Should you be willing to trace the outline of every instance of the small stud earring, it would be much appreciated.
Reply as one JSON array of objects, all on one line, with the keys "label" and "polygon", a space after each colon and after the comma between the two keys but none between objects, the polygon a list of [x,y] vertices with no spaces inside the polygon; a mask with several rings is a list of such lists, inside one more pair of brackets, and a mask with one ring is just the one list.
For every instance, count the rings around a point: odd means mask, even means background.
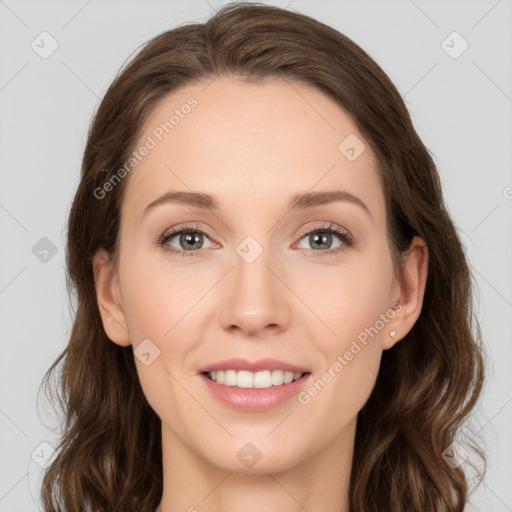
[{"label": "small stud earring", "polygon": [[396,332],[397,331],[393,330],[389,332],[389,335],[392,337],[390,338],[396,339]]}]

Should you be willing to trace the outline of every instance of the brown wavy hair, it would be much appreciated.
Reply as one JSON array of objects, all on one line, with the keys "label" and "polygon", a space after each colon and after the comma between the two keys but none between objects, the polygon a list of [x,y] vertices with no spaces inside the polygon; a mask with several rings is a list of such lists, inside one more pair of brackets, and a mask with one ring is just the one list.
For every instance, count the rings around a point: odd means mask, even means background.
[{"label": "brown wavy hair", "polygon": [[82,163],[80,182],[69,213],[67,241],[67,288],[70,299],[76,301],[69,343],[43,377],[47,397],[61,406],[65,418],[55,458],[45,472],[40,490],[45,511],[125,511],[154,512],[163,493],[160,419],[147,402],[137,376],[132,346],[122,347],[110,341],[103,328],[96,295],[92,263],[94,254],[101,248],[116,256],[121,206],[128,176],[99,201],[94,194],[130,157],[147,117],[162,97],[188,84],[211,81],[222,74],[253,82],[269,78],[312,85],[336,101],[352,118],[378,158],[380,177],[386,201],[388,233],[396,273],[400,274],[401,256],[417,234],[429,247],[429,268],[422,311],[411,331],[391,349],[384,351],[376,385],[358,417],[349,493],[350,512],[462,512],[470,493],[469,479],[462,466],[452,469],[441,454],[456,439],[484,462],[478,485],[485,474],[485,452],[471,435],[458,439],[480,395],[484,379],[484,354],[479,324],[473,313],[473,278],[460,240],[444,203],[440,181],[433,158],[416,133],[404,101],[387,75],[363,49],[333,28],[300,13],[252,2],[229,3],[204,23],[188,23],[152,38],[122,69],[108,89],[91,123]]}]

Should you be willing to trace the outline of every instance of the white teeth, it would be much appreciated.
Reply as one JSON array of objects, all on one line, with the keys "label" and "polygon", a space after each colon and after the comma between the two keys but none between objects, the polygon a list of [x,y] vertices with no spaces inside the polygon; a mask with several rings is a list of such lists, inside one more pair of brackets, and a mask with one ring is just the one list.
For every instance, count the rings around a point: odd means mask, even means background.
[{"label": "white teeth", "polygon": [[293,381],[294,377],[294,373],[288,371],[284,373],[284,383],[287,384]]},{"label": "white teeth", "polygon": [[238,371],[236,377],[236,382],[238,387],[243,388],[252,388],[253,386],[253,375],[251,372],[247,371]]},{"label": "white teeth", "polygon": [[[262,371],[254,373],[253,384],[253,388],[268,388],[272,386],[272,376],[270,371]],[[250,371],[245,373],[251,373]],[[243,372],[239,372],[239,374],[241,373]]]},{"label": "white teeth", "polygon": [[256,372],[252,372],[244,370],[237,371],[235,370],[228,370],[224,371],[213,371],[208,373],[211,379],[219,384],[242,388],[269,388],[273,386],[277,386],[290,383],[301,378],[302,373],[294,373],[290,371],[276,370],[271,371],[267,370]]},{"label": "white teeth", "polygon": [[272,373],[272,385],[282,385],[284,382],[284,372],[281,370],[274,370]]},{"label": "white teeth", "polygon": [[225,373],[224,381],[224,385],[233,386],[237,386],[237,372],[234,370],[227,370]]}]

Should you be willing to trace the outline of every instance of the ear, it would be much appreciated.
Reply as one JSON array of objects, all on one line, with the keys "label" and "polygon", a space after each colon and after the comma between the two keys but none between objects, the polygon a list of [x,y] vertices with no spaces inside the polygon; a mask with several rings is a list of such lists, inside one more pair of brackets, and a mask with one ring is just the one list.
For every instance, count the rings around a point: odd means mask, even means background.
[{"label": "ear", "polygon": [[103,248],[94,255],[93,262],[93,268],[97,300],[104,328],[107,335],[114,343],[123,346],[127,346],[131,344],[127,323],[120,292],[119,279],[112,258]]},{"label": "ear", "polygon": [[[393,321],[388,324],[388,328],[383,341],[383,349],[386,350],[392,347],[409,332],[417,320],[421,312],[428,271],[428,260],[429,252],[425,242],[419,237],[415,236],[412,241],[409,247],[403,254],[403,260],[401,277],[399,285],[399,291],[400,295],[398,299],[399,307],[393,309],[397,312]],[[395,338],[392,338],[388,333],[395,331]]]}]

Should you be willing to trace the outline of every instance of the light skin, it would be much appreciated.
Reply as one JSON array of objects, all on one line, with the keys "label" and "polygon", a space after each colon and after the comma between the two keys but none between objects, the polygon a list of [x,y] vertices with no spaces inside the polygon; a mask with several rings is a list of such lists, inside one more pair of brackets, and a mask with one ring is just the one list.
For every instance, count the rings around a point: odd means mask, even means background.
[{"label": "light skin", "polygon": [[[163,512],[195,511],[348,511],[348,489],[357,416],[373,389],[383,350],[389,349],[412,328],[421,311],[427,273],[428,249],[417,236],[405,254],[401,276],[394,275],[386,228],[385,201],[378,177],[376,157],[348,114],[325,94],[307,85],[274,80],[248,84],[235,78],[219,77],[213,81],[190,85],[169,94],[153,111],[140,136],[141,142],[192,95],[199,102],[132,171],[121,210],[119,266],[115,266],[102,250],[95,255],[94,266],[97,295],[105,331],[114,344],[135,348],[147,338],[161,353],[148,367],[135,357],[139,377],[145,396],[162,421],[164,491],[160,507]],[[398,303],[401,309],[382,327],[318,394],[305,405],[293,398],[265,412],[241,412],[219,402],[206,387],[197,369],[208,364],[237,357],[253,360],[270,357],[310,368],[312,384],[350,348],[354,339]],[[359,198],[370,211],[350,201],[337,201],[304,209],[288,209],[288,200],[296,193],[343,190]],[[147,205],[170,190],[211,194],[220,200],[217,211],[167,201],[142,214]],[[162,247],[156,239],[187,223],[198,227],[198,243],[189,248],[178,233]],[[337,147],[350,134],[355,134],[367,147],[355,161],[348,160]],[[355,243],[350,247],[337,235],[323,231],[326,241],[306,234],[329,223],[351,233]],[[248,236],[257,241],[263,252],[250,264],[235,249]],[[236,455],[250,441],[263,455],[250,469]],[[165,250],[170,247],[185,253],[197,249],[197,254],[186,257]],[[396,331],[396,341],[388,332]]]}]

